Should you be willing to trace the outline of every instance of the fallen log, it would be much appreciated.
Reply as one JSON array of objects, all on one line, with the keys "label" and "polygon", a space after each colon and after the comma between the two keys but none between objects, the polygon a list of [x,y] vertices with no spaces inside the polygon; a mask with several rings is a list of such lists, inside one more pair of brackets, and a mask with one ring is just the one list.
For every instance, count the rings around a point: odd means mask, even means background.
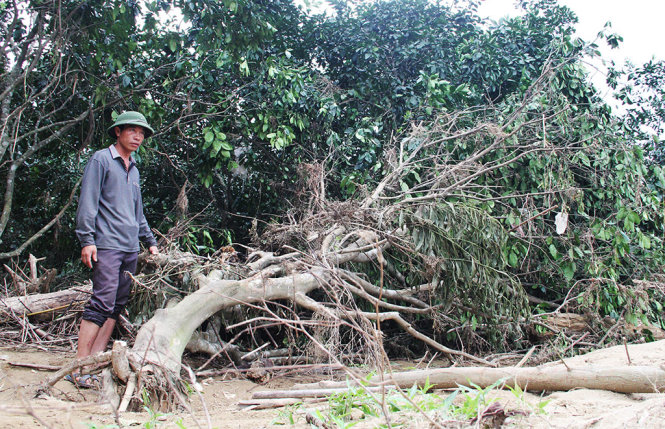
[{"label": "fallen log", "polygon": [[[267,399],[290,398],[309,398],[326,397],[338,393],[343,393],[348,391],[348,385],[346,382],[342,382],[343,386],[332,388],[306,389],[258,391],[252,395],[252,399]],[[395,385],[388,385],[386,386],[380,386],[366,387],[363,389],[372,392],[376,392],[389,389],[394,389]]]},{"label": "fallen log", "polygon": [[[477,367],[432,369],[393,373],[371,378],[368,384],[375,386],[383,382],[403,388],[409,388],[414,385],[422,386],[427,383],[434,388],[455,388],[462,386],[485,388],[503,380],[506,386],[513,387],[518,386],[525,391],[563,391],[578,388],[605,390],[621,393],[657,393],[665,391],[665,370],[659,367],[645,366],[611,367],[599,367],[569,368],[561,367],[545,367],[523,368],[513,367],[495,368]],[[323,381],[316,383],[295,385],[294,389],[302,390],[323,389],[341,389],[349,385],[347,381],[337,382]]]},{"label": "fallen log", "polygon": [[92,285],[88,284],[70,288],[62,291],[40,294],[30,295],[0,299],[0,317],[6,317],[12,314],[29,316],[34,314],[69,308],[73,303],[87,301],[91,293]]}]

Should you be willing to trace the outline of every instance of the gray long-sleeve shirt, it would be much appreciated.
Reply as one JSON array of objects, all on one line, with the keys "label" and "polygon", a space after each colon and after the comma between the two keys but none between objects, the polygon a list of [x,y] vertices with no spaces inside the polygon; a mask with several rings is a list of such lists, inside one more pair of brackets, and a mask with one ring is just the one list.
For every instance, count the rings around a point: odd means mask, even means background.
[{"label": "gray long-sleeve shirt", "polygon": [[94,153],[84,171],[78,208],[76,233],[82,247],[95,244],[99,249],[110,249],[131,252],[140,251],[139,239],[152,246],[157,244],[144,215],[139,181],[140,177],[134,159],[130,157],[130,167],[125,169],[124,162],[114,146]]}]

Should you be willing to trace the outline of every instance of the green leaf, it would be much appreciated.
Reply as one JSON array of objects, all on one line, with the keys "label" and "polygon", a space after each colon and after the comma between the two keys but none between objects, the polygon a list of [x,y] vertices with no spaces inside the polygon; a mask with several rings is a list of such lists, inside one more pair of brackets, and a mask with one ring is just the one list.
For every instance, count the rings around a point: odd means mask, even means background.
[{"label": "green leaf", "polygon": [[518,265],[518,255],[514,252],[511,249],[511,253],[510,251],[509,256],[508,261],[511,267],[516,268]]},{"label": "green leaf", "polygon": [[575,263],[568,261],[567,261],[562,264],[562,267],[564,276],[568,281],[572,280],[575,274],[576,267]]},{"label": "green leaf", "polygon": [[208,131],[207,133],[206,131],[204,138],[207,143],[209,143],[213,141],[214,137],[215,137],[213,132],[212,131]]},{"label": "green leaf", "polygon": [[641,222],[641,218],[639,214],[633,211],[630,211],[628,214],[628,219],[635,224],[639,224]]}]

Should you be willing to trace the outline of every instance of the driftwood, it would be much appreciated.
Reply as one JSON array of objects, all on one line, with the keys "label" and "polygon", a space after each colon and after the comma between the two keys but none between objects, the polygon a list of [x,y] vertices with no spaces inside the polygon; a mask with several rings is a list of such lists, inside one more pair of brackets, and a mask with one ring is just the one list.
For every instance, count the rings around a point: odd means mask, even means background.
[{"label": "driftwood", "polygon": [[[513,387],[518,386],[523,390],[536,391],[563,391],[578,388],[605,390],[621,393],[656,393],[665,391],[665,370],[659,367],[646,366],[600,367],[568,368],[564,366],[550,367],[519,368],[515,367],[495,368],[476,367],[431,369],[395,373],[383,376],[384,382],[404,388],[408,388],[414,385],[422,386],[428,383],[435,388],[452,388],[477,385],[483,388],[493,385],[501,380],[505,380],[505,386]],[[296,390],[329,389],[333,390],[347,387],[347,382],[337,382],[324,381],[316,383],[293,386]],[[381,377],[375,376],[369,381],[370,385],[381,384]]]},{"label": "driftwood", "polygon": [[0,299],[0,317],[7,316],[12,313],[19,315],[32,315],[71,307],[73,303],[86,301],[90,297],[92,285],[79,286],[61,291],[43,294],[38,294]]}]

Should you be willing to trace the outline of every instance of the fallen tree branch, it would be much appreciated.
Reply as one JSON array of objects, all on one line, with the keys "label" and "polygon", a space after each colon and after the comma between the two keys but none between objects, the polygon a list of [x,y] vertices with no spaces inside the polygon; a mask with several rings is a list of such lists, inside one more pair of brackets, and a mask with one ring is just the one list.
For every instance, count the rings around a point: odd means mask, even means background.
[{"label": "fallen tree branch", "polygon": [[305,402],[308,404],[327,401],[327,397],[322,397],[320,398],[286,398],[264,399],[256,399],[242,400],[238,402],[238,406],[243,407],[243,410],[256,410],[278,408],[301,403]]},{"label": "fallen tree branch", "polygon": [[42,385],[39,390],[47,390],[52,387],[61,379],[68,374],[77,369],[79,369],[85,366],[92,365],[105,366],[111,363],[112,351],[108,351],[106,352],[100,353],[72,361],[69,365],[64,366],[45,382]]},{"label": "fallen tree branch", "polygon": [[441,344],[429,337],[417,331],[411,324],[404,320],[398,312],[392,312],[376,313],[357,311],[348,311],[343,313],[327,307],[303,294],[299,293],[293,296],[297,304],[313,311],[318,311],[323,313],[327,313],[339,318],[343,318],[349,315],[366,317],[367,319],[376,321],[383,323],[388,320],[391,320],[398,324],[404,331],[435,349],[447,355],[457,355],[491,367],[497,365],[484,359],[471,355],[467,353],[449,348]]},{"label": "fallen tree branch", "polygon": [[[252,399],[265,399],[288,398],[309,398],[324,397],[334,395],[334,394],[348,392],[348,387],[341,387],[337,388],[305,389],[282,390],[257,391],[252,395]],[[367,387],[362,389],[371,392],[379,392],[388,389],[394,389],[394,386],[388,385],[389,386]]]},{"label": "fallen tree branch", "polygon": [[[522,390],[537,391],[563,391],[578,388],[605,390],[621,393],[659,393],[665,391],[665,370],[659,367],[643,366],[617,367],[598,367],[570,368],[559,366],[555,367],[540,367],[524,368],[520,367],[490,368],[478,367],[456,368],[448,368],[399,372],[384,375],[385,382],[403,388],[409,388],[414,385],[422,386],[427,383],[435,388],[455,388],[462,386],[485,388],[503,380],[506,386],[512,387],[519,386]],[[294,389],[338,389],[348,385],[347,381],[339,382],[322,381],[318,383],[295,385]],[[371,387],[381,383],[380,376],[374,376],[368,382]]]},{"label": "fallen tree branch", "polygon": [[535,350],[537,346],[533,346],[518,363],[516,366],[518,368],[523,366],[529,359]]},{"label": "fallen tree branch", "polygon": [[11,366],[22,367],[40,370],[45,371],[55,371],[60,370],[61,366],[38,364],[23,362],[6,362]]},{"label": "fallen tree branch", "polygon": [[[344,365],[336,364],[321,364],[318,363],[314,364],[298,364],[275,366],[264,368],[271,372],[275,372],[289,370],[313,370],[317,369],[340,370],[344,368]],[[251,371],[253,368],[244,368],[240,369],[229,368],[225,369],[196,371],[195,375],[199,377],[211,377],[218,376],[230,373],[241,373]]]}]

